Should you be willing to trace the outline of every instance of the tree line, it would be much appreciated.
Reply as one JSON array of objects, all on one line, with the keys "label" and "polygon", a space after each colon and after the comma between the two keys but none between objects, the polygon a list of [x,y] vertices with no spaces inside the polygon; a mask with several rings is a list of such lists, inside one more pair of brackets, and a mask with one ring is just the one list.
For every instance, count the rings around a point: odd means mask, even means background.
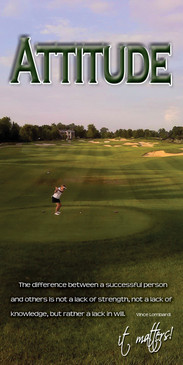
[{"label": "tree line", "polygon": [[10,117],[4,117],[0,119],[0,142],[29,142],[41,140],[51,140],[62,139],[59,131],[64,130],[75,130],[75,138],[114,138],[118,137],[125,138],[155,138],[177,140],[183,140],[183,127],[179,126],[174,126],[170,131],[166,131],[164,128],[160,128],[158,131],[146,129],[138,129],[134,130],[130,129],[117,129],[115,132],[109,131],[109,129],[103,126],[99,131],[94,124],[89,124],[86,129],[81,125],[77,125],[73,123],[67,125],[62,123],[47,125],[38,126],[38,125],[27,124],[20,126],[16,123],[11,121]]}]

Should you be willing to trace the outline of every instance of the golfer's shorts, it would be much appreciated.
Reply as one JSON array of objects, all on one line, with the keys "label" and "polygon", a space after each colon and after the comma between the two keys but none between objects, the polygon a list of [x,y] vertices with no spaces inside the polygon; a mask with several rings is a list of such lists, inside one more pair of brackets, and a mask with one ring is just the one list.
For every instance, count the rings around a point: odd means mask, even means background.
[{"label": "golfer's shorts", "polygon": [[59,199],[52,197],[52,203],[60,203],[60,199]]}]

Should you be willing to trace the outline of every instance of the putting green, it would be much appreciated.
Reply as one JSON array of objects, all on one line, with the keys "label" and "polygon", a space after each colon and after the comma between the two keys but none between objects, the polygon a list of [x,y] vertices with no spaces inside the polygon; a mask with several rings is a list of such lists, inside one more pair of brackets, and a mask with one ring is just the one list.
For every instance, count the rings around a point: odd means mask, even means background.
[{"label": "putting green", "polygon": [[[141,232],[148,229],[152,226],[152,216],[151,218],[144,212],[138,209],[114,207],[84,206],[63,207],[61,214],[58,216],[54,215],[54,206],[43,208],[37,207],[33,208],[9,210],[5,211],[1,223],[1,236],[5,242],[8,241],[23,243],[40,242],[44,243],[55,242],[90,241],[104,239],[113,239],[119,237],[123,237]],[[9,231],[3,229],[7,220],[8,218]]]}]

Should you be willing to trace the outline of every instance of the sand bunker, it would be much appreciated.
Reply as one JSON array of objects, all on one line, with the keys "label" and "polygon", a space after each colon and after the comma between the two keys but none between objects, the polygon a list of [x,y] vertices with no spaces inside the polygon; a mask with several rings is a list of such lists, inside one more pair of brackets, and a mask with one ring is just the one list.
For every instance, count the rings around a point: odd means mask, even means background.
[{"label": "sand bunker", "polygon": [[97,144],[101,142],[97,141],[89,141],[87,142]]},{"label": "sand bunker", "polygon": [[179,156],[183,155],[183,153],[167,153],[163,150],[159,150],[161,151],[155,151],[149,152],[143,155],[143,157],[162,157],[175,156]]},{"label": "sand bunker", "polygon": [[121,145],[114,145],[114,147],[121,147]]},{"label": "sand bunker", "polygon": [[135,147],[155,147],[153,146],[159,142],[127,142],[123,144],[125,145]]},{"label": "sand bunker", "polygon": [[127,141],[127,139],[125,138],[120,138],[119,142],[120,141]]},{"label": "sand bunker", "polygon": [[159,142],[151,142],[153,143],[149,142],[139,142],[139,145],[143,147],[153,147],[154,145],[158,143]]},{"label": "sand bunker", "polygon": [[40,147],[45,146],[55,146],[55,144],[51,144],[50,142],[50,144],[44,143],[40,144],[42,143],[38,144],[34,144],[37,146],[42,146]]},{"label": "sand bunker", "polygon": [[131,142],[127,142],[123,144],[125,145],[134,147],[138,147],[138,144],[136,143]]},{"label": "sand bunker", "polygon": [[106,147],[113,147],[110,145],[103,145]]},{"label": "sand bunker", "polygon": [[104,141],[104,143],[111,143],[109,142],[111,141],[108,140]]},{"label": "sand bunker", "polygon": [[124,145],[130,145],[128,146],[133,145],[135,144],[131,142],[126,142],[128,143],[124,143]]}]

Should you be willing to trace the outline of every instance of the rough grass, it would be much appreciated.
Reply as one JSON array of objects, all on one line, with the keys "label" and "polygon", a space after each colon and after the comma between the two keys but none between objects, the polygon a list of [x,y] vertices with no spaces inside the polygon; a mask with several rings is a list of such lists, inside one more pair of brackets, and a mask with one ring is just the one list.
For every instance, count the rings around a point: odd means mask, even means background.
[{"label": "rough grass", "polygon": [[[152,149],[144,147],[134,148],[127,146],[107,149],[101,144],[82,143],[76,142],[69,144],[59,144],[50,147],[27,144],[20,146],[7,146],[0,149],[1,180],[0,214],[1,236],[0,254],[1,260],[0,270],[1,276],[1,363],[5,365],[55,365],[59,364],[70,365],[158,365],[182,365],[181,333],[182,305],[181,300],[182,284],[181,279],[182,275],[183,195],[183,157],[173,157],[150,159],[143,159],[142,155]],[[52,282],[166,282],[170,285],[164,289],[19,289],[18,281],[31,282],[39,281]],[[18,297],[95,296],[127,297],[138,296],[173,297],[172,303],[102,303],[65,303],[10,303],[11,296]],[[125,311],[126,316],[119,318],[110,317],[100,318],[10,318],[9,311],[26,311],[40,311]],[[163,343],[160,351],[155,354],[150,354],[145,344],[135,345],[136,336],[148,334],[155,321],[160,321],[162,331],[167,331],[172,325],[174,329],[172,340]],[[62,182],[69,187],[63,196],[63,212],[58,218],[53,215],[54,207],[51,203],[51,196],[54,186]],[[127,325],[131,334],[128,339],[132,346],[129,354],[125,359],[121,356],[117,338],[124,332]],[[171,317],[151,317],[141,318],[136,316],[138,312],[158,313],[160,312],[171,313]],[[163,143],[153,148],[173,152],[178,150],[177,146]]]}]

